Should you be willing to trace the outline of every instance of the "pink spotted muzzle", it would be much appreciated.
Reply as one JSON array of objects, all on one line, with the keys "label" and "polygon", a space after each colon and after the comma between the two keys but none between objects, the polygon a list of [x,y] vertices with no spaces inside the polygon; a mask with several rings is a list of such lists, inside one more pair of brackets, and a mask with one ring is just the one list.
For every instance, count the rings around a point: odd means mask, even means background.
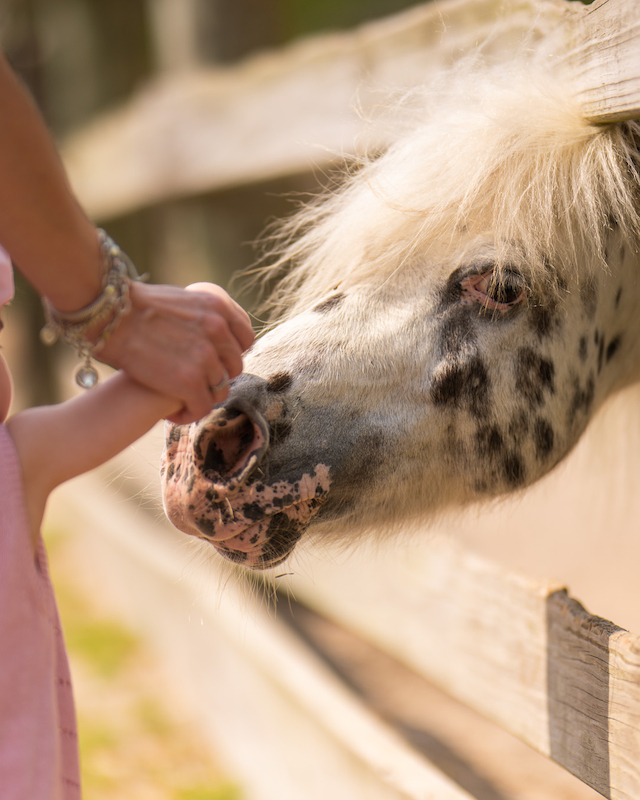
[{"label": "pink spotted muzzle", "polygon": [[166,445],[162,460],[163,500],[166,514],[174,525],[181,530],[211,542],[220,554],[231,561],[255,569],[264,569],[278,564],[289,555],[326,498],[330,483],[328,466],[319,463],[297,475],[271,480],[263,470],[273,433],[283,412],[283,403],[272,403],[263,414],[248,399],[237,397],[225,405],[214,409],[208,417],[189,426],[168,426]]}]

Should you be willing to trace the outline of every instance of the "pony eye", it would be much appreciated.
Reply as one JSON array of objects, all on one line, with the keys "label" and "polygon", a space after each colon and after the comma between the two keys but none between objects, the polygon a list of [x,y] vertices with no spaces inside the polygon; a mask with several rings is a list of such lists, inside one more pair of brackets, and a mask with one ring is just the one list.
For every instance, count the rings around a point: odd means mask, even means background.
[{"label": "pony eye", "polygon": [[478,303],[488,310],[506,311],[522,301],[526,295],[526,289],[523,279],[515,272],[506,270],[499,275],[494,275],[494,269],[482,273],[471,275],[461,281],[461,287],[464,299]]}]

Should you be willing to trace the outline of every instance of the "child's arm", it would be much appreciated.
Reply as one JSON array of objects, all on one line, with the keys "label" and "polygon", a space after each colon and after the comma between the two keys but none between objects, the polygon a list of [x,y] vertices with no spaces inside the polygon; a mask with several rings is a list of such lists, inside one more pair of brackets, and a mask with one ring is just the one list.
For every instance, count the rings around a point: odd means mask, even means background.
[{"label": "child's arm", "polygon": [[88,471],[110,459],[146,432],[160,419],[176,412],[181,406],[181,401],[161,395],[135,382],[122,373],[117,374],[85,393],[58,405],[38,407],[20,412],[8,419],[7,424],[22,463],[25,489],[33,538],[37,537],[47,498],[52,489],[67,480]]}]

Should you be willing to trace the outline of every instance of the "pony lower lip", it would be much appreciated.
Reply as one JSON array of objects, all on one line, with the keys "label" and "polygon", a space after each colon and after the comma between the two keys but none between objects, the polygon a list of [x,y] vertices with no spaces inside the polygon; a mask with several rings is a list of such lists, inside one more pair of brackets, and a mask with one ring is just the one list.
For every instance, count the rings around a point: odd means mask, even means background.
[{"label": "pony lower lip", "polygon": [[[261,519],[250,523],[233,532],[225,538],[206,536],[207,540],[214,545],[222,544],[225,548],[234,543],[233,550],[249,553],[254,549],[258,550],[263,542],[261,536],[267,529],[272,519],[279,514],[285,514],[293,519],[313,515],[308,513],[311,501],[310,499],[301,499],[295,503],[279,509],[265,516]],[[230,528],[228,524],[223,527],[223,531],[228,532]],[[299,510],[300,514],[291,513]]]}]

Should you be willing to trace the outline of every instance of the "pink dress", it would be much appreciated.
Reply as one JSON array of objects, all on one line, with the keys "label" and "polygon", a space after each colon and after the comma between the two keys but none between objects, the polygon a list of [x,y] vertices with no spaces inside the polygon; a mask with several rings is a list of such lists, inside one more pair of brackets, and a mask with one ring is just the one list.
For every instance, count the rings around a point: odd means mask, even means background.
[{"label": "pink dress", "polygon": [[[0,423],[0,798],[10,800],[77,800],[81,797],[75,713],[68,662],[43,543],[40,537],[35,555],[32,551],[19,458],[6,426]],[[13,288],[10,270],[0,252],[0,303]]]},{"label": "pink dress", "polygon": [[9,302],[13,298],[14,290],[13,271],[10,258],[7,252],[0,245],[0,307]]}]

